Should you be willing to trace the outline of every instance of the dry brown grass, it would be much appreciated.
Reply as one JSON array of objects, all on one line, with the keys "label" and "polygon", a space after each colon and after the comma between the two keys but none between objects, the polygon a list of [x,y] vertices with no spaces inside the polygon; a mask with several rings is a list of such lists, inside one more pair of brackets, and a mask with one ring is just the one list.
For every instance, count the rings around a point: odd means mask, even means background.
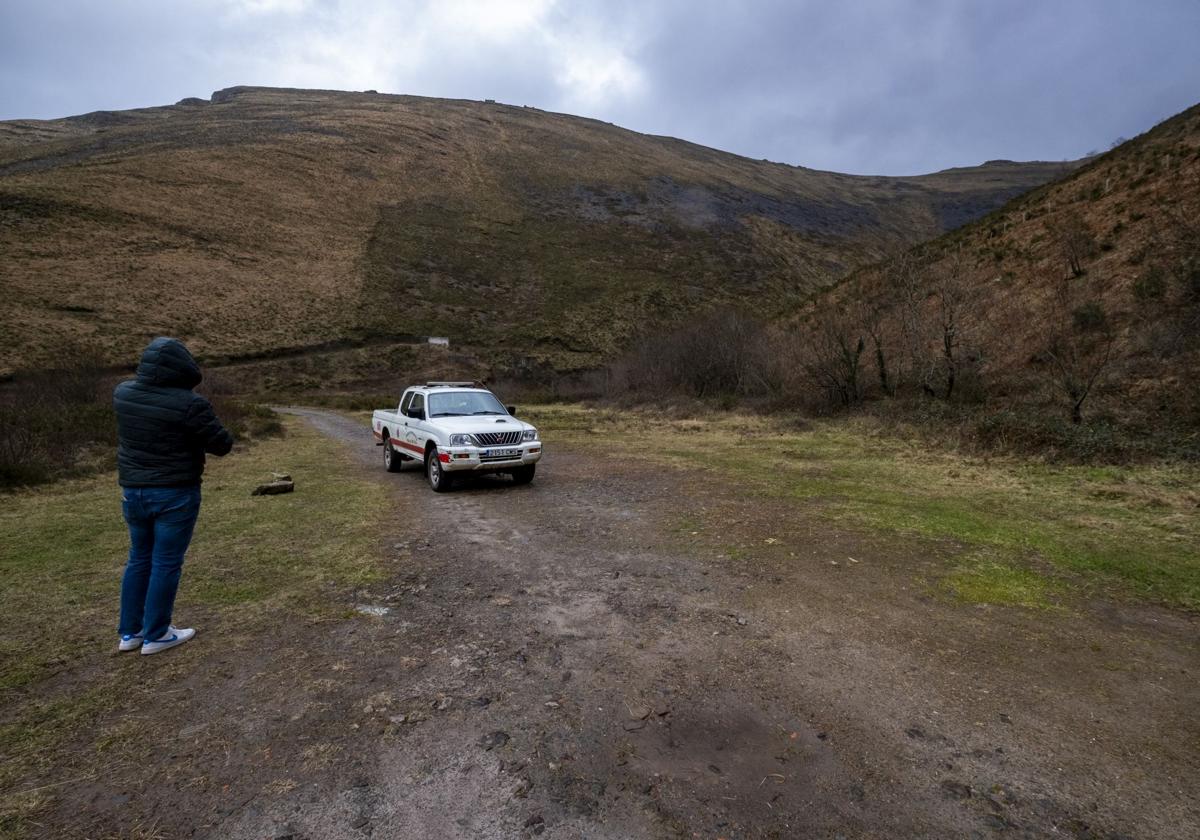
[{"label": "dry brown grass", "polygon": [[[1200,372],[1200,246],[1195,219],[1200,216],[1200,109],[1199,105],[1084,166],[1064,180],[1037,189],[974,224],[913,249],[909,258],[918,262],[923,294],[931,294],[938,280],[957,261],[971,292],[971,303],[959,336],[965,350],[969,346],[981,353],[981,371],[991,399],[1002,402],[1055,404],[1066,417],[1068,404],[1054,392],[1053,369],[1045,357],[1057,330],[1082,313],[1100,317],[1115,337],[1111,358],[1084,413],[1109,413],[1155,426],[1164,423],[1200,423],[1200,400],[1192,384]],[[820,321],[824,313],[879,306],[891,313],[889,348],[897,364],[904,349],[898,316],[900,293],[895,263],[886,263],[860,270],[808,306],[795,321],[798,329]],[[1081,226],[1088,239],[1076,275],[1064,250],[1064,232]],[[934,298],[925,302],[928,317],[933,315]],[[1069,304],[1064,312],[1062,289],[1067,288]]]},{"label": "dry brown grass", "polygon": [[[649,318],[671,318],[752,293],[763,311],[781,311],[843,272],[902,244],[924,239],[1062,171],[1060,164],[996,165],[917,178],[851,177],[747,159],[667,138],[641,135],[596,121],[511,106],[399,96],[249,89],[210,105],[173,106],[43,123],[27,121],[0,124],[0,247],[6,304],[0,311],[0,374],[54,364],[65,339],[116,364],[132,359],[150,335],[167,333],[183,338],[202,357],[223,359],[338,340],[417,332],[538,356],[560,367],[581,367],[610,351]],[[506,316],[497,302],[520,297],[523,308]],[[418,237],[419,221],[435,219]]]}]

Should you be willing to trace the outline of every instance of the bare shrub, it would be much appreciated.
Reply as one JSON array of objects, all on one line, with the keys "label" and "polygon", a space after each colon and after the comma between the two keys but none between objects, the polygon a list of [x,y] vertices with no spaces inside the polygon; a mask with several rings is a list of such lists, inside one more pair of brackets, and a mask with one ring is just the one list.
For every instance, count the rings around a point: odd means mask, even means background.
[{"label": "bare shrub", "polygon": [[870,339],[875,368],[881,392],[887,396],[895,396],[897,383],[890,366],[892,352],[888,338],[888,323],[893,317],[893,312],[887,304],[875,302],[866,306],[863,321],[864,330]]},{"label": "bare shrub", "polygon": [[1055,386],[1067,400],[1071,422],[1079,425],[1083,420],[1083,407],[1109,365],[1115,340],[1115,333],[1105,311],[1097,298],[1090,298],[1090,286],[1074,276],[1064,277],[1057,282],[1046,345],[1041,356]]},{"label": "bare shrub", "polygon": [[935,273],[932,296],[934,307],[934,314],[939,350],[937,363],[931,367],[931,375],[926,381],[926,387],[933,388],[932,379],[936,376],[941,387],[940,396],[947,400],[953,398],[963,362],[963,356],[969,319],[973,314],[974,297],[966,273],[966,265],[961,251],[956,251],[950,258],[946,259]]},{"label": "bare shrub", "polygon": [[[69,476],[115,467],[116,423],[112,405],[112,389],[122,377],[93,363],[76,369],[22,374],[0,387],[0,487],[6,488],[44,483]],[[272,410],[239,397],[234,381],[215,376],[206,379],[203,390],[213,404],[218,417],[239,438],[282,434],[282,425]]]},{"label": "bare shrub", "polygon": [[928,395],[948,400],[954,398],[966,367],[972,366],[973,385],[980,388],[977,361],[982,358],[982,350],[972,343],[978,300],[968,275],[968,265],[961,250],[956,250],[934,267],[926,266],[909,253],[896,257],[888,266],[889,293],[894,300],[895,320],[904,354],[905,368],[896,378]]},{"label": "bare shrub", "polygon": [[625,358],[612,367],[611,385],[615,390],[645,393],[677,392],[700,398],[728,395],[741,397],[766,395],[774,391],[772,350],[765,325],[756,318],[734,310],[725,310],[671,332],[653,334],[642,339]]},{"label": "bare shrub", "polygon": [[928,347],[929,343],[925,306],[928,295],[924,285],[925,268],[911,252],[905,252],[890,260],[885,274],[889,287],[889,294],[895,301],[900,339],[903,349],[903,369],[897,371],[898,385],[902,383],[920,383],[927,384],[931,369]]},{"label": "bare shrub", "polygon": [[1165,208],[1160,211],[1153,241],[1148,250],[1146,270],[1133,285],[1134,296],[1148,311],[1148,321],[1153,327],[1148,338],[1149,347],[1159,358],[1166,359],[1197,348],[1200,344],[1200,222],[1178,208]]},{"label": "bare shrub", "polygon": [[209,400],[218,418],[237,439],[279,436],[283,434],[283,425],[277,414],[268,407],[249,400],[241,393],[235,380],[219,373],[209,373],[197,390]]},{"label": "bare shrub", "polygon": [[565,372],[560,372],[548,367],[541,371],[507,371],[488,378],[484,384],[507,404],[527,404],[575,402],[599,398],[610,393],[611,369],[607,368]]},{"label": "bare shrub", "polygon": [[1066,261],[1072,277],[1081,277],[1086,271],[1086,261],[1094,256],[1098,249],[1097,240],[1081,214],[1075,211],[1063,213],[1055,222],[1048,225],[1047,229],[1062,258]]},{"label": "bare shrub", "polygon": [[862,400],[861,359],[866,347],[861,319],[854,314],[844,315],[834,310],[828,310],[816,317],[803,343],[802,367],[809,382],[824,398],[829,405],[843,407],[855,405]]},{"label": "bare shrub", "polygon": [[0,488],[42,483],[66,475],[110,464],[115,456],[115,424],[109,395],[115,378],[97,366],[85,368],[20,375],[0,388]]}]

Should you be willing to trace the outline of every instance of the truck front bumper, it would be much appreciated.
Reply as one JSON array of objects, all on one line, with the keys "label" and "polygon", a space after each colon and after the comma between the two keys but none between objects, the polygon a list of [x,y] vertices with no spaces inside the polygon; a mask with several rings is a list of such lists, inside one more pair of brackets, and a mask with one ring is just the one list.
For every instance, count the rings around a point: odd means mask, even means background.
[{"label": "truck front bumper", "polygon": [[468,446],[439,448],[439,456],[443,470],[453,472],[468,471],[483,472],[508,470],[537,463],[542,456],[542,445],[541,440],[510,447],[500,447],[506,451],[504,455],[483,454],[494,450]]}]

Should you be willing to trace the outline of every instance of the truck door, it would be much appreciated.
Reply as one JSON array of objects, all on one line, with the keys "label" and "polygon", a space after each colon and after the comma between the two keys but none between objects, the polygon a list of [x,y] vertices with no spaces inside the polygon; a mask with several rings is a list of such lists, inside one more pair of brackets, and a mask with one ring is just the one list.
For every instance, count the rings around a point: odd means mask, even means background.
[{"label": "truck door", "polygon": [[425,427],[424,413],[426,408],[424,394],[419,392],[413,392],[405,411],[404,447],[409,455],[419,458],[423,458],[425,445],[428,438],[428,434]]}]

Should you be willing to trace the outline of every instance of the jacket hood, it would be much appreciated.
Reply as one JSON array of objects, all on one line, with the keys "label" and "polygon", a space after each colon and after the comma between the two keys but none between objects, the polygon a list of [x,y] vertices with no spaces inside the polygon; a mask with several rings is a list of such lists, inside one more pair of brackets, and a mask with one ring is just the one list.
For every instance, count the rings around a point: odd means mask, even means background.
[{"label": "jacket hood", "polygon": [[152,340],[144,350],[136,372],[137,379],[148,384],[191,389],[201,382],[202,376],[199,366],[184,344],[177,339],[166,337],[159,337]]}]

